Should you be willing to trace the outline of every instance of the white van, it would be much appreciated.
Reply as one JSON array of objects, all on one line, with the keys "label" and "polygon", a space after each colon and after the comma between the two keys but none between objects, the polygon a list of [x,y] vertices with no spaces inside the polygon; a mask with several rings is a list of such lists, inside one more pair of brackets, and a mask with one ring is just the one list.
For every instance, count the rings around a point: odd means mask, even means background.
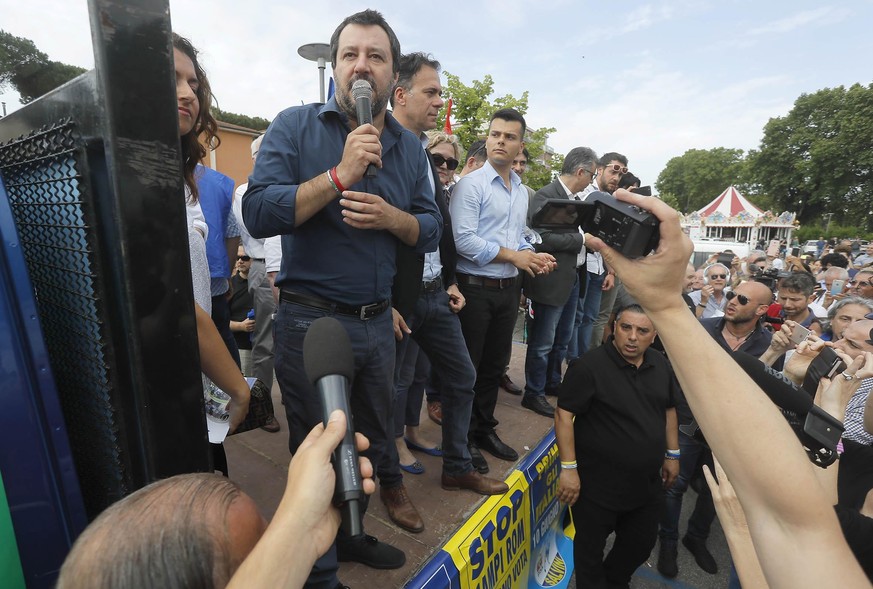
[{"label": "white van", "polygon": [[741,260],[749,255],[751,249],[748,243],[726,241],[703,239],[693,240],[694,248],[690,261],[696,268],[700,268],[713,253],[720,253],[726,250],[731,250],[734,255],[738,256]]}]

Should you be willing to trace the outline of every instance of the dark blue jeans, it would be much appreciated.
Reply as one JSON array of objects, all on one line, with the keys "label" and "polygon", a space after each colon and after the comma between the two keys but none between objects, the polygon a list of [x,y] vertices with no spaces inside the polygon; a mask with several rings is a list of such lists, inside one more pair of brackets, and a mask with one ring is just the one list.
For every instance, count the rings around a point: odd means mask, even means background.
[{"label": "dark blue jeans", "polygon": [[[708,464],[712,468],[711,453],[700,443],[680,431],[679,435],[680,457],[680,473],[671,488],[666,491],[666,508],[660,524],[659,536],[664,541],[677,543],[679,534],[679,523],[682,506],[682,500],[691,480],[702,463]],[[716,515],[712,497],[707,486],[703,484],[702,493],[698,495],[694,510],[688,521],[687,534],[693,538],[700,540],[706,540],[709,535],[711,525]]]},{"label": "dark blue jeans", "polygon": [[[420,422],[420,416],[426,383],[430,375],[431,365],[427,355],[421,351],[419,346],[413,338],[407,338],[405,352],[397,356],[398,365],[395,370],[395,401],[394,424],[395,437],[400,437],[404,435],[405,426],[418,426]],[[403,342],[398,342],[399,349]]]},{"label": "dark blue jeans", "polygon": [[547,389],[552,390],[557,388],[561,381],[561,370],[571,335],[578,297],[578,278],[564,306],[555,306],[532,302],[533,318],[528,325],[528,337],[525,367],[525,396],[543,396]]},{"label": "dark blue jeans", "polygon": [[579,304],[576,314],[576,336],[570,343],[570,347],[567,351],[567,357],[574,360],[588,351],[588,345],[591,340],[591,333],[594,329],[594,323],[600,313],[600,300],[603,295],[603,283],[607,273],[599,274],[588,272],[588,282],[585,286],[585,296],[579,295]]},{"label": "dark blue jeans", "polygon": [[[314,320],[324,316],[333,316],[346,328],[352,346],[355,362],[355,377],[351,386],[350,401],[355,430],[364,434],[370,440],[370,448],[362,453],[376,465],[389,445],[393,448],[393,378],[395,354],[395,342],[390,308],[378,316],[368,320],[281,301],[274,323],[274,353],[276,377],[281,391],[289,427],[289,449],[293,454],[311,429],[322,420],[321,404],[316,390],[307,377],[303,362],[303,341],[309,327]],[[333,589],[339,584],[336,575],[338,566],[335,546],[315,562],[306,587]],[[383,481],[383,485],[392,486],[402,481]]]},{"label": "dark blue jeans", "polygon": [[442,437],[443,469],[445,473],[452,476],[466,473],[473,469],[467,444],[467,439],[474,397],[475,371],[466,347],[459,317],[450,311],[448,294],[443,290],[431,293],[422,293],[417,302],[410,326],[413,338],[430,361],[434,372],[439,374],[440,390],[442,405]]}]

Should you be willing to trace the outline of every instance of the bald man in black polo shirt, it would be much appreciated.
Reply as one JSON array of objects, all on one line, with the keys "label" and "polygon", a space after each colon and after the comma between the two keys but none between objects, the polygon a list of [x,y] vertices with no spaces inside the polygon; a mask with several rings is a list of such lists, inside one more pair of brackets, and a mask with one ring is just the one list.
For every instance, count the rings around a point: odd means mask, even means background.
[{"label": "bald man in black polo shirt", "polygon": [[[631,305],[618,312],[613,334],[605,345],[589,351],[570,367],[560,387],[555,427],[561,463],[558,498],[571,506],[576,528],[574,551],[577,582],[580,587],[613,588],[628,587],[634,570],[649,557],[656,540],[659,518],[664,505],[663,488],[671,486],[679,471],[678,429],[674,400],[678,392],[678,385],[665,356],[650,348],[656,334],[653,324],[639,305]],[[616,535],[612,551],[603,559],[606,539],[614,531]]]}]

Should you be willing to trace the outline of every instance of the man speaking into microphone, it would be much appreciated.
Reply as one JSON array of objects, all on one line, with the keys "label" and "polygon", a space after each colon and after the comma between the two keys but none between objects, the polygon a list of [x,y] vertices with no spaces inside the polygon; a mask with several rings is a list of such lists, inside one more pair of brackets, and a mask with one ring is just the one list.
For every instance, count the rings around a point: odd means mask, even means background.
[{"label": "man speaking into microphone", "polygon": [[[385,111],[396,79],[401,50],[396,35],[379,12],[368,10],[347,17],[334,31],[330,42],[336,93],[327,103],[288,108],[277,116],[264,137],[242,206],[245,225],[254,237],[282,236],[282,265],[275,282],[281,293],[275,324],[274,352],[277,378],[289,423],[289,449],[293,453],[313,426],[322,420],[318,395],[305,374],[302,353],[304,337],[312,321],[324,316],[334,316],[348,332],[356,364],[351,389],[351,406],[355,427],[372,442],[366,455],[376,464],[387,443],[394,443],[388,419],[392,401],[395,345],[391,311],[391,296],[399,242],[422,254],[437,249],[442,224],[429,180],[430,166],[417,138]],[[337,559],[360,562],[376,568],[397,568],[405,563],[403,552],[367,536],[351,538],[338,535],[337,546],[317,562],[306,586],[336,588]],[[363,106],[359,83],[354,97],[351,88],[360,81],[370,84],[371,121],[360,121],[356,107]],[[366,173],[369,166],[375,167],[375,175]]]}]

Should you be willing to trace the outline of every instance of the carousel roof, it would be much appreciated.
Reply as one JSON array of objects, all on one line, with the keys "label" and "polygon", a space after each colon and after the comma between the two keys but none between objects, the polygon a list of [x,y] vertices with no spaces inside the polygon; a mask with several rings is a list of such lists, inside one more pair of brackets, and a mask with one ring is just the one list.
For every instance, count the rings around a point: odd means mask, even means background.
[{"label": "carousel roof", "polygon": [[733,186],[730,186],[704,207],[685,216],[684,224],[703,224],[731,226],[765,226],[778,227],[793,226],[796,217],[794,213],[786,212],[776,215],[770,211],[763,211],[753,204]]},{"label": "carousel roof", "polygon": [[755,218],[763,216],[764,212],[750,202],[733,186],[728,186],[721,194],[708,204],[697,212],[701,217],[707,217],[714,214],[719,213],[728,218],[735,217],[744,212]]}]

